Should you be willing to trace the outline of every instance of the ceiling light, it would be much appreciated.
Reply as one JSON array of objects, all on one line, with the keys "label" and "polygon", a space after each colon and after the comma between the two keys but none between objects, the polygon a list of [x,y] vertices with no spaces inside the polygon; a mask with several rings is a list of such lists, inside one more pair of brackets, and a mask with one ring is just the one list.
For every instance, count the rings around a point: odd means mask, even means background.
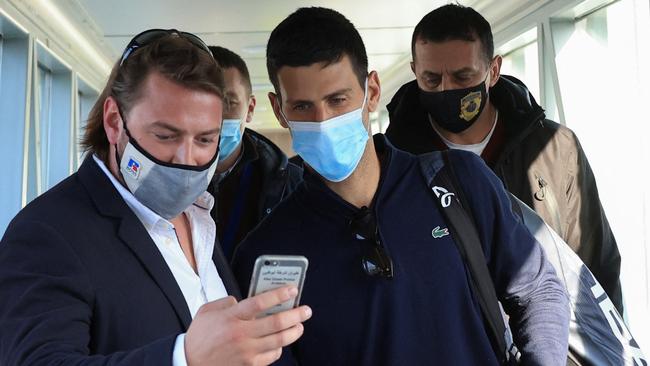
[{"label": "ceiling light", "polygon": [[242,48],[242,52],[248,55],[264,55],[266,52],[266,44],[262,45],[258,45],[248,46]]},{"label": "ceiling light", "polygon": [[76,41],[76,44],[80,46],[83,51],[91,58],[105,75],[109,74],[111,67],[111,65],[105,57],[99,53],[91,43],[82,34],[50,0],[40,0],[40,4],[45,11],[44,13],[49,15],[49,17],[55,21],[51,23],[60,25],[67,34]]}]

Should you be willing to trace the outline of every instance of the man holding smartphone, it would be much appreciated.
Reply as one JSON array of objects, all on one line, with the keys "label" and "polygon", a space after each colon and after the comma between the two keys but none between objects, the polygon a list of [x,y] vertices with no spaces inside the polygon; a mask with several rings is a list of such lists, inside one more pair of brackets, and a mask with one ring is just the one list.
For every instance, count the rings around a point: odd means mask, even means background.
[{"label": "man holding smartphone", "polygon": [[[234,256],[233,268],[241,286],[248,286],[254,261],[260,254],[303,255],[310,261],[301,301],[314,308],[314,316],[290,354],[301,365],[419,365],[428,364],[495,365],[503,362],[498,350],[493,347],[461,257],[442,212],[455,194],[435,186],[443,202],[439,203],[423,177],[418,157],[393,148],[383,135],[369,136],[369,113],[376,110],[381,93],[377,72],[369,72],[366,51],[359,33],[343,15],[326,8],[301,8],[280,23],[273,31],[267,44],[267,68],[276,92],[268,94],[277,119],[292,135],[294,149],[305,162],[304,183],[246,238]],[[568,297],[538,244],[512,211],[510,201],[500,182],[478,157],[465,152],[450,152],[448,157],[456,172],[472,212],[496,293],[510,317],[510,324],[524,364],[555,365],[566,363],[569,318]],[[446,164],[439,155],[427,169],[435,173]]]},{"label": "man holding smartphone", "polygon": [[217,166],[223,106],[223,73],[206,45],[195,35],[174,30],[152,29],[133,38],[114,67],[106,86],[90,114],[83,143],[89,154],[77,172],[29,204],[13,219],[0,243],[0,365],[207,365],[270,364],[281,356],[281,348],[295,341],[303,332],[302,322],[311,316],[310,308],[301,307],[258,319],[259,314],[298,295],[297,287],[284,287],[238,302],[238,289],[216,239],[215,224],[209,214],[215,200],[206,190]]}]

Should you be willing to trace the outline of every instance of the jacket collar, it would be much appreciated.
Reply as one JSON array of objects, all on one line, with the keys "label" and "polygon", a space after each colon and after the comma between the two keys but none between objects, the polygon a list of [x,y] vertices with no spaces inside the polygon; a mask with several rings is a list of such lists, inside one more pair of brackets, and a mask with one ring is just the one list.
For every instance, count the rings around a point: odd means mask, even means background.
[{"label": "jacket collar", "polygon": [[290,165],[287,157],[277,145],[264,136],[250,129],[246,129],[243,135],[249,139],[259,155],[259,160],[257,164],[260,170],[262,183],[261,190],[264,194],[265,198],[260,200],[257,207],[260,218],[268,215],[269,209],[276,205],[295,189],[296,184],[295,180],[302,176],[302,168],[293,164]]},{"label": "jacket collar", "polygon": [[[531,132],[545,117],[543,109],[539,106],[532,95],[521,81],[512,76],[501,75],[500,79],[490,91],[490,101],[499,110],[500,120],[504,125],[505,141],[511,146],[517,143]],[[408,149],[418,154],[427,152],[431,150],[431,141],[437,136],[429,124],[425,111],[421,106],[419,100],[419,91],[416,80],[403,84],[387,106],[390,118],[389,130],[388,134],[398,147],[408,144]],[[501,151],[506,152],[507,147]]]},{"label": "jacket collar", "polygon": [[221,177],[217,173],[212,180],[210,191],[213,192],[219,191],[213,185],[218,185],[221,180],[228,179],[228,176],[237,177],[239,172],[248,164],[256,164],[256,169],[259,169],[262,179],[265,184],[270,180],[277,177],[283,177],[286,172],[288,160],[285,154],[274,144],[264,136],[252,130],[245,128],[242,139],[242,145],[243,152],[240,158],[227,174]]},{"label": "jacket collar", "polygon": [[526,87],[521,81],[514,77],[506,75],[502,75],[499,80],[490,91],[490,100],[499,111],[501,118],[505,123],[506,140],[511,141],[515,140],[519,137],[523,138],[531,131],[531,127],[533,127],[545,118],[544,110],[539,106],[532,95]]},{"label": "jacket collar", "polygon": [[244,136],[248,138],[259,157],[263,166],[263,170],[265,174],[269,174],[280,171],[286,170],[288,162],[288,158],[274,143],[264,136],[250,129],[245,129]]}]

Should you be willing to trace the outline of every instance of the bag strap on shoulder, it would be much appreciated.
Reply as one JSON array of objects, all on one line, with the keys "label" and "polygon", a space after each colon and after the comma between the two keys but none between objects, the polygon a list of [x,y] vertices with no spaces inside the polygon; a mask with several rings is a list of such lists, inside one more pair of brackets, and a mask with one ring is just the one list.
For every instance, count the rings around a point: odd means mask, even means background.
[{"label": "bag strap on shoulder", "polygon": [[484,321],[486,325],[493,348],[504,364],[508,358],[505,337],[506,330],[495,290],[476,228],[472,218],[470,208],[458,183],[452,165],[449,160],[448,151],[443,151],[442,155],[445,164],[433,178],[429,187],[436,196],[436,200],[443,214],[447,220],[454,240],[469,272],[470,284],[480,305]]}]

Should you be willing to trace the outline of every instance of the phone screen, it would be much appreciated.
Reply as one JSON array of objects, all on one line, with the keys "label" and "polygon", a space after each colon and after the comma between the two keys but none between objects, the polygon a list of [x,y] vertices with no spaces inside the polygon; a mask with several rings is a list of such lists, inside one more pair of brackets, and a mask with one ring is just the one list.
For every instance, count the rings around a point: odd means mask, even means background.
[{"label": "phone screen", "polygon": [[297,297],[281,304],[277,305],[263,313],[263,315],[268,315],[291,309],[298,305],[299,300],[307,264],[306,258],[298,256],[262,256],[256,261],[249,293],[249,297],[271,290],[288,285],[294,285],[299,289],[299,293]]}]

